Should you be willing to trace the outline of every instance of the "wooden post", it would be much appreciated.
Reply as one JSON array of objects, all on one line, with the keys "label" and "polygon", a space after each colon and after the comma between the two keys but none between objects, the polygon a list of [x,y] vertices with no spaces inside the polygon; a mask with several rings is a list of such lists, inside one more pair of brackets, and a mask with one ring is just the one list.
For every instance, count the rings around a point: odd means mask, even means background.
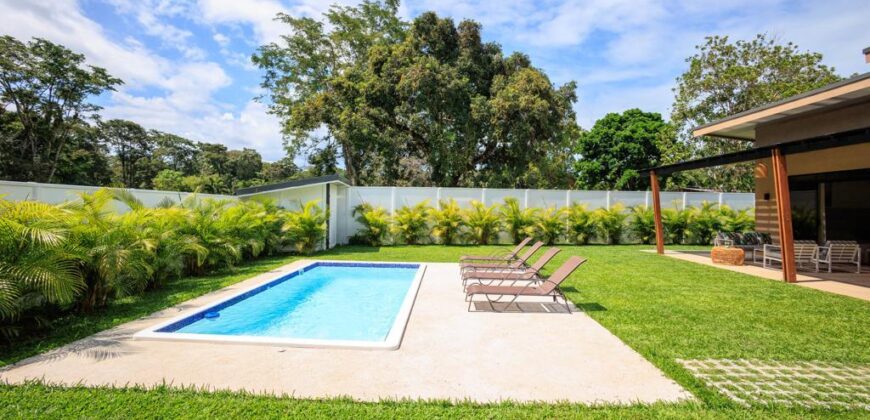
[{"label": "wooden post", "polygon": [[654,171],[650,171],[650,177],[652,193],[654,214],[654,218],[656,234],[656,249],[658,254],[664,254],[664,238],[661,209],[660,196],[658,178]]},{"label": "wooden post", "polygon": [[774,172],[774,181],[776,200],[776,205],[780,242],[782,254],[783,276],[784,281],[792,283],[796,281],[796,269],[795,265],[791,210],[787,167],[785,159],[778,147],[772,150],[772,164]]}]

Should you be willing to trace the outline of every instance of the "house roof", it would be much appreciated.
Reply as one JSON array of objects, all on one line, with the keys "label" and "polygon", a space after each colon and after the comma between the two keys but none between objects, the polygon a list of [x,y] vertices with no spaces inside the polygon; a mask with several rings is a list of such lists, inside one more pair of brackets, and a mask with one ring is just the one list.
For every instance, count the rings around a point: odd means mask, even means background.
[{"label": "house roof", "polygon": [[870,97],[870,72],[868,72],[816,89],[739,113],[698,127],[693,130],[693,136],[713,136],[749,140],[755,140],[756,126],[763,123],[829,108],[848,101]]},{"label": "house roof", "polygon": [[330,175],[287,181],[279,183],[255,186],[253,187],[242,188],[235,191],[235,196],[244,196],[273,191],[294,189],[299,188],[322,184],[339,183],[350,187],[350,181],[338,174]]}]

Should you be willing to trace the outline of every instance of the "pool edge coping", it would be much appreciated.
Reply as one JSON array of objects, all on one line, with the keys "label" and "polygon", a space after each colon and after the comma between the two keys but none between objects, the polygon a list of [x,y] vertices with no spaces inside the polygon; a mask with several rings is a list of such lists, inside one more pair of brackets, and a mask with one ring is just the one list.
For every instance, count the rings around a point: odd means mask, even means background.
[{"label": "pool edge coping", "polygon": [[[203,343],[260,345],[282,347],[321,348],[331,348],[365,350],[399,350],[403,339],[417,295],[427,268],[427,263],[413,262],[369,261],[364,262],[337,260],[318,260],[304,260],[304,265],[285,271],[280,271],[269,277],[236,291],[230,292],[225,296],[198,305],[180,314],[138,331],[132,335],[132,340],[199,342]],[[158,331],[208,309],[222,304],[280,279],[285,276],[302,271],[318,263],[363,264],[373,265],[384,264],[418,265],[417,272],[414,277],[385,340],[381,342],[354,340],[338,340],[239,336],[166,332]],[[214,291],[218,293],[233,286],[231,285]],[[186,304],[186,300],[175,306]],[[255,276],[247,280],[254,280]]]}]

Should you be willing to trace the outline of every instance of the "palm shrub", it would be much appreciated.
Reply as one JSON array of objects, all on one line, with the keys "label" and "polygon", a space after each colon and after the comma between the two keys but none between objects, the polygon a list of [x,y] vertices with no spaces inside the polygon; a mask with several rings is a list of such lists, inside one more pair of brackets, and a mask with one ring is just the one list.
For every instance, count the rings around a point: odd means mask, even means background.
[{"label": "palm shrub", "polygon": [[[67,220],[68,213],[60,208],[43,203],[31,201],[11,202],[0,198],[0,334],[10,339],[19,333],[21,318],[29,312],[46,304],[67,305],[72,303],[86,287],[78,269],[78,253],[69,247]],[[32,318],[42,323],[43,318],[36,314]]]},{"label": "palm shrub", "polygon": [[695,242],[699,244],[709,244],[716,232],[722,230],[722,218],[716,203],[704,201],[700,206],[689,208],[688,232]]},{"label": "palm shrub", "polygon": [[393,223],[391,227],[391,233],[402,242],[411,245],[417,244],[424,240],[428,235],[428,221],[427,217],[430,211],[427,200],[412,206],[404,206],[397,211],[393,218]]},{"label": "palm shrub", "polygon": [[593,222],[599,235],[606,243],[613,244],[619,244],[622,238],[623,232],[625,228],[625,223],[628,215],[625,211],[625,206],[619,202],[607,209],[601,207],[593,212]]},{"label": "palm shrub", "polygon": [[183,232],[189,234],[196,238],[207,251],[204,259],[192,258],[187,261],[192,273],[202,274],[211,269],[233,266],[243,258],[244,241],[232,234],[235,221],[222,216],[225,210],[232,202],[225,200],[203,199],[190,207],[191,215]]},{"label": "palm shrub", "polygon": [[124,296],[140,292],[145,289],[153,273],[153,268],[149,263],[150,255],[146,245],[138,235],[138,227],[120,223],[120,217],[112,211],[110,204],[113,199],[112,191],[103,189],[90,194],[84,193],[80,195],[81,202],[72,203],[66,206],[70,211],[70,241],[77,249],[80,261],[80,270],[87,286],[78,306],[85,312],[91,312],[96,308],[105,306],[110,298]]},{"label": "palm shrub", "polygon": [[465,233],[466,226],[462,211],[455,200],[446,201],[442,200],[438,209],[430,209],[430,214],[432,229],[432,235],[441,243],[447,245],[457,243],[461,240],[461,238]]},{"label": "palm shrub", "polygon": [[685,240],[689,227],[690,211],[676,208],[662,209],[662,219],[664,231],[666,236],[672,244],[682,244]]},{"label": "palm shrub", "polygon": [[360,223],[362,227],[355,236],[357,240],[372,246],[381,246],[385,241],[389,233],[390,225],[390,218],[386,210],[381,207],[375,207],[368,203],[361,203],[353,209],[353,216],[356,216],[356,221]]},{"label": "palm shrub", "polygon": [[651,244],[655,238],[655,220],[653,210],[646,206],[639,205],[631,207],[630,213],[631,212],[628,224],[628,228],[631,234],[643,244]]},{"label": "palm shrub", "polygon": [[135,236],[134,241],[148,252],[148,262],[153,272],[148,284],[149,287],[158,288],[163,286],[171,279],[181,277],[187,268],[186,262],[191,258],[201,265],[209,252],[195,236],[182,232],[189,221],[191,214],[189,209],[167,205],[151,209],[146,207],[134,196],[125,190],[112,190],[113,198],[131,209],[118,217],[118,223]]},{"label": "palm shrub", "polygon": [[538,209],[532,208],[522,209],[517,198],[509,197],[504,199],[504,205],[500,207],[502,220],[505,229],[510,235],[514,243],[517,244],[527,236],[531,236],[534,232],[534,226]]},{"label": "palm shrub", "polygon": [[534,225],[534,237],[550,246],[560,239],[567,227],[563,209],[552,208],[542,209],[537,215]]},{"label": "palm shrub", "polygon": [[755,226],[755,221],[753,209],[732,210],[728,205],[722,205],[720,208],[720,215],[722,227],[722,230],[729,232],[745,232],[753,230]]},{"label": "palm shrub", "polygon": [[317,200],[306,202],[299,211],[288,213],[288,219],[283,226],[282,231],[297,252],[308,255],[315,251],[326,235],[326,222],[328,218],[328,214],[317,205]]},{"label": "palm shrub", "polygon": [[569,238],[569,242],[579,244],[587,244],[595,232],[595,226],[592,214],[587,208],[585,204],[576,203],[566,209],[567,223],[567,234]]},{"label": "palm shrub", "polygon": [[465,220],[468,230],[468,234],[473,243],[480,245],[487,245],[497,238],[498,233],[501,231],[501,221],[499,217],[497,204],[488,207],[481,202],[475,200],[471,202],[471,207],[465,211]]}]

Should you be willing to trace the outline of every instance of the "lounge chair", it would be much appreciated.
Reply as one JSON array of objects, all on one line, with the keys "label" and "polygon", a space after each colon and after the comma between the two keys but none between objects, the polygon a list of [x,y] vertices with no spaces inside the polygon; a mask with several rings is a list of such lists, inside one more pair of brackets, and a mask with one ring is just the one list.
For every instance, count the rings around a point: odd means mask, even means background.
[{"label": "lounge chair", "polygon": [[555,248],[549,248],[531,267],[514,270],[498,270],[486,269],[469,271],[462,274],[462,278],[463,286],[467,285],[470,280],[477,280],[477,283],[490,285],[494,283],[500,283],[508,281],[514,283],[518,281],[536,281],[541,279],[540,274],[540,270],[557,254],[562,250]]},{"label": "lounge chair", "polygon": [[[557,298],[561,297],[568,313],[571,313],[570,305],[559,287],[563,281],[581,265],[587,260],[578,256],[572,256],[547,279],[541,279],[539,284],[532,284],[524,286],[501,286],[477,284],[469,285],[466,291],[466,299],[469,303],[468,311],[472,311],[475,295],[483,295],[489,303],[493,311],[504,312],[495,308],[494,303],[504,303],[506,309],[521,296],[536,297],[553,297],[554,302],[558,302]],[[500,301],[505,297],[509,297],[510,301]],[[490,298],[498,295],[497,299]],[[518,305],[521,311],[523,309]]]},{"label": "lounge chair", "polygon": [[518,269],[526,267],[527,260],[539,250],[544,244],[543,242],[539,241],[534,244],[522,255],[518,259],[509,262],[495,263],[491,263],[468,261],[459,263],[462,272],[467,271],[485,269]]},{"label": "lounge chair", "polygon": [[507,253],[500,255],[493,254],[493,255],[482,256],[468,255],[460,257],[460,262],[471,261],[494,262],[510,262],[517,258],[517,254],[527,245],[531,242],[533,238],[527,237],[518,244],[514,249]]}]

